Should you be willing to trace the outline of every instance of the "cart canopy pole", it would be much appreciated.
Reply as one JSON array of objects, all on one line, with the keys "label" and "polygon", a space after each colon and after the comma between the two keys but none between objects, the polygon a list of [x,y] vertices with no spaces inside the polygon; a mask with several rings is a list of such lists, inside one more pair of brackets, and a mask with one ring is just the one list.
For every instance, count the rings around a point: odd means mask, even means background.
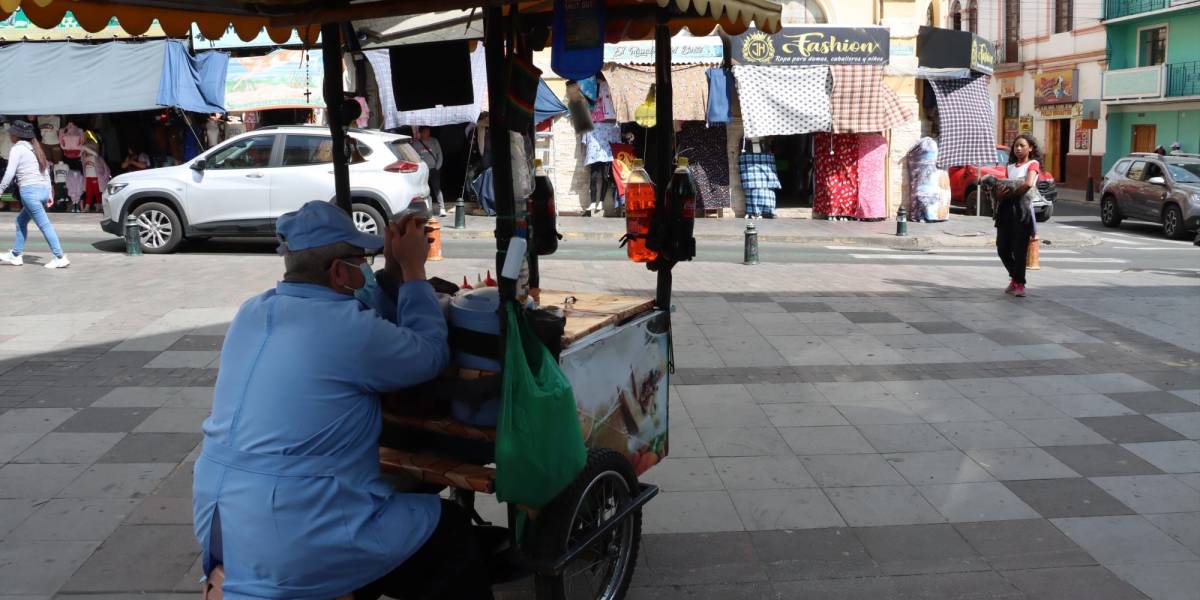
[{"label": "cart canopy pole", "polygon": [[341,26],[335,22],[321,25],[323,67],[325,76],[323,90],[332,142],[332,153],[336,200],[338,206],[349,213],[351,209],[348,163],[345,143],[346,137],[342,114],[344,97],[342,86]]},{"label": "cart canopy pole", "polygon": [[[656,212],[661,216],[666,216],[668,187],[674,168],[674,142],[671,34],[669,28],[670,8],[660,8],[656,14],[655,42],[656,104],[656,124],[654,128],[656,156],[654,178],[656,193]],[[673,262],[663,260],[657,270],[656,304],[660,309],[669,311],[671,302]]]},{"label": "cart canopy pole", "polygon": [[496,271],[501,301],[515,298],[515,282],[500,276],[509,242],[514,232],[514,202],[512,164],[507,119],[505,113],[505,104],[508,82],[506,77],[505,38],[506,25],[502,5],[498,3],[488,6],[485,16],[485,47],[489,100],[489,125],[487,134],[490,138],[492,153],[493,192],[496,204],[496,238],[497,242]]}]

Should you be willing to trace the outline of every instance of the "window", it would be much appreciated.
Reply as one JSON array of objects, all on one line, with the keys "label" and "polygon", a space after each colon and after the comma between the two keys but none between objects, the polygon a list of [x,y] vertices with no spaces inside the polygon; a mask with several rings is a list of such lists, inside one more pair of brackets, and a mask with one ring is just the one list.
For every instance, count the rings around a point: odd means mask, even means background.
[{"label": "window", "polygon": [[1054,4],[1055,8],[1055,18],[1054,33],[1070,32],[1073,28],[1073,12],[1074,0],[1055,0]]},{"label": "window", "polygon": [[951,22],[950,24],[952,29],[961,31],[963,28],[963,18],[961,3],[957,0],[951,6],[950,16]]},{"label": "window", "polygon": [[1129,169],[1126,175],[1127,178],[1136,181],[1141,181],[1146,170],[1146,161],[1136,161]]},{"label": "window", "polygon": [[977,0],[970,0],[967,11],[968,30],[972,33],[978,33],[978,5]]},{"label": "window", "polygon": [[269,166],[275,135],[264,135],[241,139],[220,149],[209,157],[206,161],[208,169],[238,169],[265,168]]},{"label": "window", "polygon": [[1020,24],[1020,4],[1019,0],[1005,0],[1005,37],[1004,60],[1009,63],[1018,62],[1019,58]]},{"label": "window", "polygon": [[419,163],[423,162],[420,155],[411,145],[411,139],[402,139],[386,144],[392,152],[396,159],[410,162]]},{"label": "window", "polygon": [[1114,174],[1119,175],[1124,175],[1126,171],[1130,165],[1130,161],[1125,160],[1118,163],[1113,169]]},{"label": "window", "polygon": [[[287,135],[284,148],[281,166],[297,166],[332,163],[332,139],[328,136],[300,135]],[[365,144],[359,142],[352,137],[347,137],[346,141],[352,163],[361,163],[371,154],[370,148]]]},{"label": "window", "polygon": [[1154,177],[1164,177],[1163,170],[1159,164],[1152,162],[1148,162],[1145,169],[1142,180],[1147,181]]},{"label": "window", "polygon": [[1142,67],[1159,65],[1166,62],[1167,40],[1167,26],[1162,26],[1139,30],[1138,66]]},{"label": "window", "polygon": [[782,10],[782,20],[787,24],[827,23],[827,19],[826,15],[822,7],[814,0],[794,0],[783,5]]},{"label": "window", "polygon": [[1179,183],[1189,183],[1191,184],[1200,183],[1200,163],[1171,163],[1169,161],[1166,165],[1172,179]]}]

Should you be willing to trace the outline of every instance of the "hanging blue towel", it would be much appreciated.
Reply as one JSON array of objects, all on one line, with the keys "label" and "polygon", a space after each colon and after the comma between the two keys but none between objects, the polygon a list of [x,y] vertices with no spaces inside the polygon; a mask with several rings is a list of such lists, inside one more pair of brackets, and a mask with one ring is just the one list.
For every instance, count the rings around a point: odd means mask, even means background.
[{"label": "hanging blue towel", "polygon": [[709,84],[709,90],[707,112],[707,124],[731,123],[732,118],[733,89],[732,74],[723,68],[709,68],[707,72]]}]

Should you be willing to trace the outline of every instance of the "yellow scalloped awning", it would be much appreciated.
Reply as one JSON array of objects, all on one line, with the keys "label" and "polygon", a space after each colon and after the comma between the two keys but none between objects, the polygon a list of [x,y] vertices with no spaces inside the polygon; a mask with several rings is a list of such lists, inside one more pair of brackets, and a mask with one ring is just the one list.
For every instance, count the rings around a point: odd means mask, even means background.
[{"label": "yellow scalloped awning", "polygon": [[[315,42],[319,33],[319,24],[383,16],[396,16],[429,12],[484,7],[487,0],[387,0],[335,6],[312,0],[171,0],[161,5],[153,0],[141,0],[135,5],[116,0],[0,0],[0,19],[5,17],[20,7],[32,23],[46,30],[57,26],[69,10],[84,30],[94,33],[103,30],[112,18],[116,18],[124,30],[133,35],[143,35],[155,20],[169,37],[188,37],[193,22],[205,37],[217,39],[232,28],[243,41],[250,41],[265,29],[272,40],[282,44],[289,39],[294,29],[305,42]],[[694,32],[718,24],[729,33],[741,32],[752,21],[761,29],[774,32],[780,21],[780,5],[768,0],[607,0],[610,8],[628,7],[654,3],[661,7],[673,5],[685,14],[672,21],[673,29],[688,23]],[[545,0],[520,3],[523,14],[547,12],[553,4]],[[654,27],[649,19],[638,19],[647,23],[630,23],[636,31],[627,31],[628,37],[644,37]]]}]

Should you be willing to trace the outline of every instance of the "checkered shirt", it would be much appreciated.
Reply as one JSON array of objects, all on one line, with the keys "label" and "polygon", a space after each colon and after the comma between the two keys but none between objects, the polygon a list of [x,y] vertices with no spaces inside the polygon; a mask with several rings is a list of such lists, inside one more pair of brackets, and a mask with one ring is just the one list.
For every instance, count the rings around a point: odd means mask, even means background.
[{"label": "checkered shirt", "polygon": [[883,84],[883,65],[837,65],[831,67],[833,82],[831,98],[833,127],[835,133],[864,133],[883,132],[901,123],[913,120],[913,113],[902,105],[895,93]]},{"label": "checkered shirt", "polygon": [[744,153],[739,156],[738,163],[739,174],[743,190],[762,189],[767,190],[780,189],[781,185],[776,172],[776,165],[774,155],[765,153]]},{"label": "checkered shirt", "polygon": [[993,103],[989,93],[990,76],[973,73],[969,79],[940,79],[930,80],[936,99],[939,116],[940,136],[937,166],[942,169],[958,166],[989,164],[995,163],[995,120]]}]

